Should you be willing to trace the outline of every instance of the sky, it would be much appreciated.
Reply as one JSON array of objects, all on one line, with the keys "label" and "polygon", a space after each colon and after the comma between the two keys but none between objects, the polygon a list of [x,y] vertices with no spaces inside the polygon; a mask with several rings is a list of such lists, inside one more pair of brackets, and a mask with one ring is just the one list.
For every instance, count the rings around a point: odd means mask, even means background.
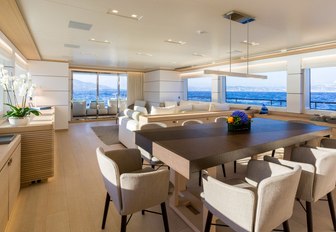
[{"label": "sky", "polygon": [[[107,86],[113,89],[117,89],[117,74],[100,74],[99,82],[101,86],[102,85]],[[96,84],[97,82],[97,77],[96,73],[91,73],[75,72],[73,77],[80,81],[92,83]],[[120,88],[123,89],[127,89],[127,75],[125,74],[121,74],[120,77]]]},{"label": "sky", "polygon": [[[267,75],[267,79],[248,78],[228,77],[227,78],[226,83],[228,88],[229,87],[239,86],[250,87],[274,87],[287,89],[286,88],[287,73],[284,71],[280,72],[276,72],[260,73],[258,74]],[[203,77],[205,78],[192,78],[188,79],[188,89],[193,90],[211,91],[211,78],[207,77]]]}]

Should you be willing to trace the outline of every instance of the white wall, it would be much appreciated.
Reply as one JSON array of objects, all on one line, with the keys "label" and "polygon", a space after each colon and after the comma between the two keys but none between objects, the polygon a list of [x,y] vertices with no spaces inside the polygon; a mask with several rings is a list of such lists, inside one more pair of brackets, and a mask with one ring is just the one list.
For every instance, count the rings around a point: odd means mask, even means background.
[{"label": "white wall", "polygon": [[150,106],[153,105],[158,106],[165,101],[178,101],[178,97],[183,98],[183,82],[179,74],[181,73],[174,71],[159,70],[145,73],[144,80],[144,100],[146,100]]},{"label": "white wall", "polygon": [[29,72],[31,73],[33,81],[37,86],[37,87],[42,89],[41,96],[35,96],[34,99],[35,103],[39,106],[55,106],[55,129],[68,129],[68,122],[70,118],[69,87],[69,67],[68,63],[60,62],[34,61],[29,61]]}]

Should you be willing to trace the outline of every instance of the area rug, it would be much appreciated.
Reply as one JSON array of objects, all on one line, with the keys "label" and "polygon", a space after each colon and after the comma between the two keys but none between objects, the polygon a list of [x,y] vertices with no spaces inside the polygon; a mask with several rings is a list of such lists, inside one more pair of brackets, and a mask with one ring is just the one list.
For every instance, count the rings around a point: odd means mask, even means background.
[{"label": "area rug", "polygon": [[110,126],[99,126],[91,127],[91,128],[99,139],[105,144],[108,145],[118,144],[119,142],[118,136],[119,126],[117,125],[114,125]]}]

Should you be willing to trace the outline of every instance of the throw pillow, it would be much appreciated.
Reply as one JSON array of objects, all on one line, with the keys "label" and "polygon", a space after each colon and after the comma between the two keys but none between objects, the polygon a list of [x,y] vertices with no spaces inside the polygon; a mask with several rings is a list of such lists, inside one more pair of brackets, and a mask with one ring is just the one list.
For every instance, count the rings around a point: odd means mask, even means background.
[{"label": "throw pillow", "polygon": [[125,109],[124,111],[124,115],[137,121],[139,121],[139,117],[141,114],[142,113],[134,110],[129,109]]},{"label": "throw pillow", "polygon": [[173,106],[177,106],[177,102],[175,101],[166,101],[164,102],[165,106],[166,107]]},{"label": "throw pillow", "polygon": [[174,114],[176,112],[176,108],[175,106],[165,107],[158,107],[152,106],[151,109],[151,115],[167,114]]},{"label": "throw pillow", "polygon": [[145,107],[137,106],[135,104],[134,109],[134,110],[140,112],[144,115],[147,115],[148,113],[147,109]]},{"label": "throw pillow", "polygon": [[146,103],[146,101],[140,100],[136,100],[134,104],[136,106],[138,106],[145,107]]},{"label": "throw pillow", "polygon": [[223,111],[230,110],[230,105],[225,103],[211,103],[209,109],[209,111]]},{"label": "throw pillow", "polygon": [[198,104],[194,104],[192,105],[193,111],[209,111],[209,103],[202,103]]}]

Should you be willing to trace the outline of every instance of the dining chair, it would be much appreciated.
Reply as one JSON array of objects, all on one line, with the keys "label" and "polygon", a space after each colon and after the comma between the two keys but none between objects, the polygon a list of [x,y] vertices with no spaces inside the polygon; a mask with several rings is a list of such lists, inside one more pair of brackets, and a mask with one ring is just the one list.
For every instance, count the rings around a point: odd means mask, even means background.
[{"label": "dining chair", "polygon": [[[299,120],[288,120],[288,122],[297,123],[304,124],[308,124],[315,125],[315,123],[307,121]],[[276,149],[272,150],[271,156],[274,157],[275,157],[276,150],[274,150]]]},{"label": "dining chair", "polygon": [[[158,159],[155,157],[153,155],[142,148],[138,146],[138,150],[139,149],[141,153],[142,161],[145,160],[150,164],[153,169],[158,165],[163,165],[163,162]],[[155,122],[151,123],[149,123],[141,125],[139,129],[141,130],[145,130],[162,128],[166,128],[167,126],[165,123]]]},{"label": "dining chair", "polygon": [[[110,202],[112,199],[116,209],[121,216],[121,232],[126,232],[126,227],[133,213],[140,211],[145,212],[157,213],[146,209],[154,206],[160,204],[161,208],[165,231],[165,232],[169,232],[168,220],[165,203],[168,197],[169,171],[165,169],[156,170],[156,171],[149,167],[142,169],[141,155],[139,149],[125,149],[106,152],[101,147],[97,147],[96,153],[100,169],[107,192],[101,229],[105,229],[106,220]],[[128,220],[126,216],[131,214]]]},{"label": "dining chair", "polygon": [[197,124],[203,124],[203,121],[195,119],[189,119],[191,120],[186,120],[181,123],[181,126],[185,126]]},{"label": "dining chair", "polygon": [[[227,117],[223,116],[219,117],[217,117],[214,122],[217,123],[227,123]],[[226,177],[225,164],[222,164],[222,168],[224,177]],[[236,173],[237,169],[237,162],[235,159],[234,164],[234,173]]]},{"label": "dining chair", "polygon": [[295,197],[299,181],[301,171],[301,167],[298,165],[293,168],[284,167],[284,166],[260,160],[250,160],[247,166],[247,174],[245,179],[233,179],[222,182],[210,176],[203,175],[203,187],[204,191],[201,195],[204,199],[204,206],[208,209],[208,213],[204,232],[210,231],[213,215],[219,219],[232,229],[236,231],[249,231],[254,232],[271,231],[276,228],[282,223],[285,231],[289,231],[289,226],[288,219],[292,216]]},{"label": "dining chair", "polygon": [[[185,126],[199,124],[203,124],[203,121],[194,119],[190,119],[192,120],[187,120],[181,123],[183,124],[180,125]],[[202,184],[202,170],[200,170],[199,173],[199,186],[203,185]],[[226,177],[226,173],[224,164],[220,165],[222,166],[222,169],[224,177]]]},{"label": "dining chair", "polygon": [[336,150],[325,148],[296,147],[292,151],[290,161],[278,159],[264,156],[265,160],[279,164],[292,167],[296,165],[300,165],[303,171],[300,180],[298,190],[296,195],[297,199],[302,200],[306,202],[306,208],[307,232],[313,232],[313,223],[312,204],[316,202],[326,195],[328,199],[329,207],[334,229],[336,232],[336,224],[335,211],[332,196],[332,192],[335,188],[336,180]]},{"label": "dining chair", "polygon": [[222,116],[220,117],[215,118],[214,122],[217,123],[227,123],[227,118],[229,117]]}]

